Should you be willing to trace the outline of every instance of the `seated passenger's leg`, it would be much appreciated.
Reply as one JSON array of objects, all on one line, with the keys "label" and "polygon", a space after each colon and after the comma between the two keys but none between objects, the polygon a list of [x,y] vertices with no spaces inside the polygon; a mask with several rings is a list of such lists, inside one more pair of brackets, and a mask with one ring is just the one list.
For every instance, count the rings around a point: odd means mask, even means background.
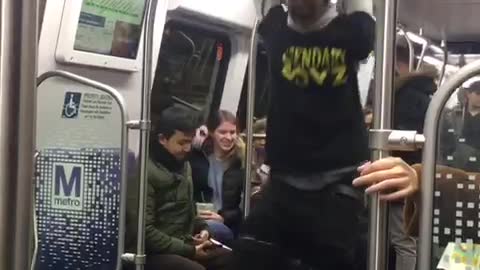
[{"label": "seated passenger's leg", "polygon": [[211,220],[206,221],[206,222],[208,226],[209,230],[212,234],[212,237],[217,240],[227,245],[231,244],[233,240],[234,236],[232,230],[224,224],[220,222]]},{"label": "seated passenger's leg", "polygon": [[210,251],[212,257],[209,259],[201,261],[201,260],[197,261],[201,264],[206,267],[207,270],[231,270],[232,260],[233,257],[232,252],[222,248],[217,248],[215,249]]},{"label": "seated passenger's leg", "polygon": [[205,270],[205,268],[200,264],[194,261],[187,258],[176,255],[148,255],[146,263],[145,270]]}]

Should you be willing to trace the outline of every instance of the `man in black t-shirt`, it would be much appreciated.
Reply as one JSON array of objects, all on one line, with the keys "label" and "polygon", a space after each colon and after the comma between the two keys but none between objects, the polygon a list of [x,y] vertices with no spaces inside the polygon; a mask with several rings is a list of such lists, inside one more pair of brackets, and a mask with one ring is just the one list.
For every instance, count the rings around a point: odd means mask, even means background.
[{"label": "man in black t-shirt", "polygon": [[[367,57],[374,47],[374,21],[368,14],[361,12],[337,16],[335,8],[326,1],[289,1],[290,16],[281,11],[270,11],[276,15],[266,18],[260,29],[269,58],[271,77],[271,104],[268,115],[267,136],[267,153],[270,164],[277,172],[288,173],[295,172],[316,173],[358,164],[369,159],[367,144],[367,138],[359,96],[357,76],[358,62]],[[326,5],[319,20],[309,19],[310,9],[320,9],[314,6],[308,7],[308,13],[303,13],[302,8],[311,2]],[[313,185],[322,185],[321,181],[314,181]],[[298,181],[289,184],[298,185]]]},{"label": "man in black t-shirt", "polygon": [[402,161],[390,159],[358,168],[369,159],[369,153],[358,86],[357,73],[358,62],[368,56],[373,49],[374,39],[374,21],[367,13],[357,12],[347,15],[338,15],[334,6],[327,0],[288,0],[288,13],[281,7],[272,8],[262,23],[259,30],[268,53],[272,91],[267,126],[266,154],[270,169],[270,181],[262,191],[262,196],[248,217],[235,250],[235,269],[292,269],[292,264],[300,264],[319,269],[363,269],[366,261],[366,233],[367,227],[363,202],[363,193],[352,186],[352,181],[360,172],[362,176],[354,181],[355,186],[379,184],[368,187],[367,192],[394,190],[390,193],[383,193],[382,198],[389,200],[400,198],[409,194],[415,189],[412,185],[415,173]]}]

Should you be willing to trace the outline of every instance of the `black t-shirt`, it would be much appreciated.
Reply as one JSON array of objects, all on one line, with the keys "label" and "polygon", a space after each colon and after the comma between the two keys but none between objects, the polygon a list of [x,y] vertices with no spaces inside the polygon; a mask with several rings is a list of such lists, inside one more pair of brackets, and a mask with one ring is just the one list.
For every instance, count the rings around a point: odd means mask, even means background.
[{"label": "black t-shirt", "polygon": [[358,62],[367,57],[373,49],[374,39],[374,21],[368,13],[360,12],[338,16],[321,30],[302,34],[294,31],[287,26],[287,14],[279,9],[273,9],[260,26],[260,33],[267,49],[269,57],[271,77],[271,101],[268,115],[267,138],[266,148],[269,164],[274,172],[301,174],[319,173],[359,164],[369,158],[367,134],[360,100],[357,76]]}]

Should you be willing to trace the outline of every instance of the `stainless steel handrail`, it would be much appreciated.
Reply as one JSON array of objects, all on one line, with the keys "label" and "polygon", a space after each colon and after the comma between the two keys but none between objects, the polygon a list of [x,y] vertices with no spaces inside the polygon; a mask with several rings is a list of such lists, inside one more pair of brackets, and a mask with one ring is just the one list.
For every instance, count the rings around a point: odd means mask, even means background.
[{"label": "stainless steel handrail", "polygon": [[442,40],[441,47],[443,51],[443,64],[440,75],[439,80],[439,85],[442,85],[444,82],[446,71],[446,69],[448,62],[449,55],[448,50],[447,42],[444,40]]},{"label": "stainless steel handrail", "polygon": [[428,49],[429,45],[428,41],[424,44],[423,44],[421,53],[419,59],[416,69],[418,71],[420,70],[423,64],[426,53]]},{"label": "stainless steel handrail", "polygon": [[251,189],[251,176],[253,168],[253,126],[255,103],[256,72],[257,51],[258,39],[258,28],[260,23],[260,19],[255,19],[254,26],[252,31],[251,38],[249,60],[248,88],[247,99],[246,132],[246,143],[247,147],[246,152],[245,171],[244,194],[244,201],[243,210],[244,218],[248,216],[250,211]]},{"label": "stainless steel handrail", "polygon": [[140,139],[140,150],[139,154],[140,164],[139,172],[140,176],[139,189],[138,217],[137,238],[136,259],[135,257],[136,270],[143,270],[145,262],[145,211],[146,205],[148,180],[147,177],[147,167],[149,147],[150,119],[151,112],[150,108],[152,81],[153,36],[154,32],[154,24],[156,11],[158,0],[146,0],[146,13],[144,22],[143,43],[143,70],[142,97]]},{"label": "stainless steel handrail", "polygon": [[[395,42],[396,32],[396,0],[387,0],[383,1],[377,1],[376,12],[376,48],[375,85],[374,116],[374,129],[383,130],[391,128],[392,94],[393,83]],[[371,196],[370,202],[369,243],[369,270],[385,270],[387,266],[387,253],[388,247],[387,243],[388,211],[388,205],[384,202],[380,201],[379,194]],[[373,159],[376,160],[387,157],[390,152],[376,149],[373,153]]]},{"label": "stainless steel handrail", "polygon": [[415,52],[412,40],[409,37],[407,33],[402,26],[399,26],[398,29],[403,35],[406,41],[407,41],[409,52],[409,70],[410,72],[414,71],[415,53]]},{"label": "stainless steel handrail", "polygon": [[0,135],[0,221],[0,269],[17,270],[24,270],[29,268],[33,249],[32,218],[33,198],[33,160],[35,136],[35,128],[36,101],[35,97],[38,47],[38,0],[1,0],[0,5],[0,125],[2,131]]}]

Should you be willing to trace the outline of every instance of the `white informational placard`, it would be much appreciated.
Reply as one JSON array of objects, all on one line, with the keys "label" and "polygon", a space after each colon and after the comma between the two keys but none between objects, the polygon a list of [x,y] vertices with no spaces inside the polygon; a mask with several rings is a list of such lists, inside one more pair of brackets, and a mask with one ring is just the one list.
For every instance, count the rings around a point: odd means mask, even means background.
[{"label": "white informational placard", "polygon": [[56,60],[63,63],[86,65],[126,71],[138,71],[141,67],[141,62],[137,61],[139,49],[142,42],[141,35],[146,4],[146,0],[66,0],[62,16],[62,21],[56,51]]}]

